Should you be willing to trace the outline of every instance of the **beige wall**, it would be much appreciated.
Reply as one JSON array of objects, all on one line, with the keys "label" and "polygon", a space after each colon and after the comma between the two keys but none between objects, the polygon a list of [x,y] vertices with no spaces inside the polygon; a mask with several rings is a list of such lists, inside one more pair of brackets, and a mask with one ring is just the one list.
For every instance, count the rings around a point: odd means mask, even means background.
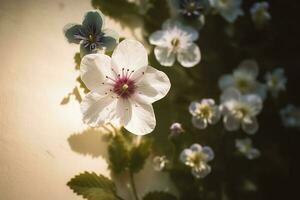
[{"label": "beige wall", "polygon": [[[81,22],[81,18],[84,12],[91,9],[89,0],[0,0],[0,55],[1,61],[0,70],[0,183],[1,200],[70,200],[81,199],[72,193],[65,184],[74,175],[85,170],[97,172],[109,176],[106,161],[102,158],[106,156],[105,144],[98,135],[92,132],[82,133],[87,127],[83,125],[78,103],[73,100],[67,105],[61,107],[60,102],[65,95],[73,89],[77,72],[73,70],[73,56],[79,47],[75,45],[69,45],[63,37],[62,28],[67,22]],[[168,181],[166,175],[154,172],[148,162],[145,170],[137,177],[139,192],[141,193],[150,189],[157,188],[168,190]],[[106,25],[120,32],[122,36],[128,36],[132,34],[129,29],[121,31],[121,26],[109,20]],[[95,143],[95,139],[99,139],[99,144]],[[123,181],[121,185],[127,185]]]}]

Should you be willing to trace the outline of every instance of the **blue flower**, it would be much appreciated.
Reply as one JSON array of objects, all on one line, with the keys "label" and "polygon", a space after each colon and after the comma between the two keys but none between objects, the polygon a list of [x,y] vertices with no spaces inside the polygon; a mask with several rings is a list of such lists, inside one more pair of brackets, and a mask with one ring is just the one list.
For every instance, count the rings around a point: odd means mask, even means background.
[{"label": "blue flower", "polygon": [[102,49],[110,51],[117,45],[119,39],[118,35],[115,31],[108,29],[103,29],[104,20],[104,16],[101,12],[97,11],[90,11],[85,14],[82,25],[78,24],[67,24],[64,28],[64,33],[67,39],[70,43],[80,44],[80,52],[82,57],[87,54],[94,53],[98,50],[102,50]]},{"label": "blue flower", "polygon": [[209,3],[208,0],[168,0],[169,5],[170,9],[171,18],[175,18],[177,20],[181,21],[185,24],[192,26],[197,29],[199,29],[203,27],[205,22],[205,15],[207,12],[209,7]]},{"label": "blue flower", "polygon": [[203,5],[203,1],[201,0],[181,0],[179,1],[179,5],[180,9],[179,10],[182,15],[188,18],[194,18],[192,19],[198,18],[201,14],[204,8]]}]

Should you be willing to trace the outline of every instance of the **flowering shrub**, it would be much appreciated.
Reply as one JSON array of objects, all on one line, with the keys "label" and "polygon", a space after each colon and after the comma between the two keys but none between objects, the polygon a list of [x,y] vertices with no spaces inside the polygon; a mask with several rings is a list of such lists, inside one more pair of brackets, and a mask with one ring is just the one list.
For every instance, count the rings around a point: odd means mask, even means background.
[{"label": "flowering shrub", "polygon": [[[64,28],[64,33],[68,41],[80,45],[79,52],[75,55],[76,69],[80,71],[77,81],[79,85],[63,99],[62,104],[67,104],[73,94],[80,103],[83,121],[90,126],[96,127],[99,133],[107,137],[109,169],[114,176],[125,176],[129,179],[132,199],[154,200],[197,199],[213,200],[258,198],[259,177],[264,172],[258,171],[262,166],[263,159],[273,160],[259,140],[259,135],[263,135],[274,124],[268,124],[261,117],[277,116],[279,127],[295,128],[299,130],[300,124],[300,109],[291,105],[283,108],[288,102],[282,103],[281,95],[287,90],[287,78],[282,68],[275,68],[277,64],[268,64],[261,55],[256,61],[256,48],[243,47],[239,33],[244,30],[243,24],[252,24],[253,33],[268,32],[268,25],[273,22],[269,10],[272,6],[265,2],[258,2],[244,6],[242,0],[115,0],[107,1],[92,0],[95,11],[86,12],[82,25],[72,23]],[[75,193],[89,200],[105,200],[122,199],[113,181],[104,176],[89,172],[84,172],[71,179],[67,184]],[[168,173],[178,191],[177,195],[167,191],[154,191],[144,194],[138,192],[134,179],[135,174],[142,170],[147,159],[152,159],[153,171]],[[133,26],[128,19],[133,18],[141,20],[144,40],[140,41],[126,38],[120,39],[115,31],[103,28],[104,16],[102,12],[119,21],[125,26]],[[229,56],[235,61],[227,61]]]}]

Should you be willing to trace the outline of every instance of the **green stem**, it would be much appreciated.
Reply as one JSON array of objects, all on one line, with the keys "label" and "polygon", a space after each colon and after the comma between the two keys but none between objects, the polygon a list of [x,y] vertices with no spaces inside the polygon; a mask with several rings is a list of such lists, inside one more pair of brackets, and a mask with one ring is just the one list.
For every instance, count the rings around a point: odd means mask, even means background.
[{"label": "green stem", "polygon": [[135,200],[139,200],[137,193],[137,192],[134,180],[133,174],[130,170],[129,174],[130,178],[129,176],[130,180],[130,184],[132,188],[132,190]]}]

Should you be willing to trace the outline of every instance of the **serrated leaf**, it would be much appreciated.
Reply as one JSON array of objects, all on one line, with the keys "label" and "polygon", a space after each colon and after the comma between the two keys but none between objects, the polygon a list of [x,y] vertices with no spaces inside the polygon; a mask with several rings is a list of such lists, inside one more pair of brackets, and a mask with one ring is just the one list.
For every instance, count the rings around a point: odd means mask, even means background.
[{"label": "serrated leaf", "polygon": [[131,172],[136,173],[140,171],[143,167],[147,158],[148,158],[151,152],[151,146],[152,142],[151,141],[147,139],[143,139],[139,145],[135,146],[132,147],[129,154],[130,160],[129,164],[129,168]]},{"label": "serrated leaf", "polygon": [[169,193],[161,191],[153,191],[155,192],[151,192],[147,194],[143,197],[143,200],[177,200],[177,198],[173,195]]},{"label": "serrated leaf", "polygon": [[107,178],[101,175],[98,176],[98,175],[94,173],[85,172],[83,173],[78,175],[71,179],[67,184],[73,191],[75,193],[82,196],[86,199],[91,200],[116,200],[118,199],[116,193],[116,188],[113,182]]},{"label": "serrated leaf", "polygon": [[129,162],[129,156],[128,145],[125,140],[125,139],[121,134],[117,134],[111,141],[108,147],[109,161],[109,167],[114,173],[119,174],[123,172],[128,168]]}]

